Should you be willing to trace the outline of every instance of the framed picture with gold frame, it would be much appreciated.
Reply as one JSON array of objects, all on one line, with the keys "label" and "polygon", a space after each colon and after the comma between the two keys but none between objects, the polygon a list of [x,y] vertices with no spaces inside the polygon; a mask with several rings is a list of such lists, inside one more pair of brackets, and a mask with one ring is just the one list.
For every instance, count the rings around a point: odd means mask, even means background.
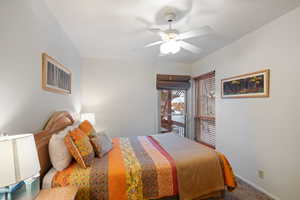
[{"label": "framed picture with gold frame", "polygon": [[56,60],[45,53],[43,53],[42,56],[42,88],[47,91],[56,93],[65,94],[71,94],[72,90],[71,88],[72,82],[72,72],[67,68]]},{"label": "framed picture with gold frame", "polygon": [[232,77],[224,79],[221,80],[221,97],[224,98],[258,98],[269,97],[269,91],[270,71],[271,70],[268,69],[264,70]]}]

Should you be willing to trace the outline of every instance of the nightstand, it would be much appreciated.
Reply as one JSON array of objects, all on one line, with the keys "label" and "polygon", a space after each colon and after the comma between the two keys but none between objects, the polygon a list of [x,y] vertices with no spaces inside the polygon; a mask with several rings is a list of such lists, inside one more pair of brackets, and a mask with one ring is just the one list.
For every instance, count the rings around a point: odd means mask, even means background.
[{"label": "nightstand", "polygon": [[75,186],[68,186],[64,187],[60,187],[48,189],[41,190],[36,199],[34,200],[74,200],[78,190],[79,189]]},{"label": "nightstand", "polygon": [[[35,198],[39,192],[40,190],[40,185],[39,176],[35,176],[24,181],[24,184],[23,184],[17,189],[15,191],[8,194],[7,197],[8,200],[31,200]],[[1,193],[0,194],[0,200],[5,200],[5,194]]]}]

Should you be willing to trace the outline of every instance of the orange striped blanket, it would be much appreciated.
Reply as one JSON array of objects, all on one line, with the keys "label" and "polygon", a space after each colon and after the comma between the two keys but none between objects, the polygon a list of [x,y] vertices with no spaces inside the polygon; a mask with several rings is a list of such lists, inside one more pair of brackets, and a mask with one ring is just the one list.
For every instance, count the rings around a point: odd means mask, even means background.
[{"label": "orange striped blanket", "polygon": [[[73,163],[66,169],[56,173],[52,181],[52,187],[59,187],[69,185],[77,185],[79,189],[76,199],[81,200],[134,200],[157,199],[165,197],[178,195],[178,185],[176,168],[174,160],[166,150],[151,136],[138,136],[140,137],[122,138],[117,138],[113,139],[113,148],[107,155],[100,159],[97,157],[91,167],[86,169],[81,168],[77,163]],[[223,170],[224,175],[231,184],[234,179],[232,171],[228,171],[228,164]],[[233,189],[236,185],[230,185]],[[225,159],[219,161],[223,163]]]}]

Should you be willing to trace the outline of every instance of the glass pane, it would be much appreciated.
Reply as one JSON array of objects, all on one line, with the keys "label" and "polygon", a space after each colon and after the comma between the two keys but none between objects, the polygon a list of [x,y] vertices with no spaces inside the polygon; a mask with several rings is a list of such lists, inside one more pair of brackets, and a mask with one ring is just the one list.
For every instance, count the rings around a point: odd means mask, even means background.
[{"label": "glass pane", "polygon": [[161,123],[160,132],[163,133],[173,132],[185,137],[185,126],[186,122],[185,118],[186,114],[186,91],[184,90],[161,90],[160,97],[160,125]]}]

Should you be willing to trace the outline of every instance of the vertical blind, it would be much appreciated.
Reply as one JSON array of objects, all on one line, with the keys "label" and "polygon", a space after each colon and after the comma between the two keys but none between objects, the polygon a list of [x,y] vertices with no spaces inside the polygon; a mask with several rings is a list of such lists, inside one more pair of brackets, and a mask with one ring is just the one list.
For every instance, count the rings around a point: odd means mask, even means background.
[{"label": "vertical blind", "polygon": [[195,86],[195,140],[208,146],[215,148],[216,140],[216,134],[215,111],[215,71],[213,71],[194,78]]}]

